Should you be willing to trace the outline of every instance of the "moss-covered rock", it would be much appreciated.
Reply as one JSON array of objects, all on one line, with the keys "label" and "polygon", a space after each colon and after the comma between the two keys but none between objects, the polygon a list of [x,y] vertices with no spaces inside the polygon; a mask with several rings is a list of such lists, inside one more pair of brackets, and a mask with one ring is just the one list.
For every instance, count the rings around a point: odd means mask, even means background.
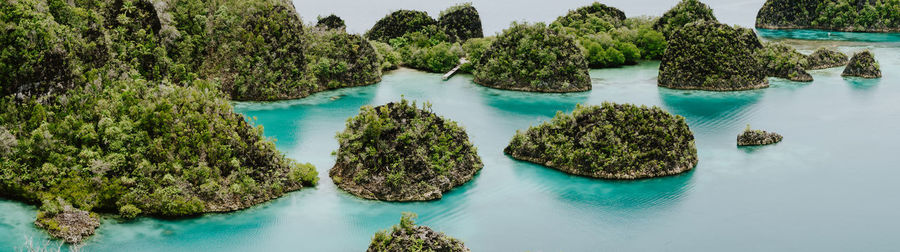
[{"label": "moss-covered rock", "polygon": [[325,17],[320,17],[318,18],[316,26],[318,27],[322,27],[328,29],[334,29],[345,30],[346,26],[344,20],[337,16],[333,14],[332,14]]},{"label": "moss-covered rock", "polygon": [[661,32],[667,38],[671,36],[676,30],[681,28],[687,24],[698,21],[705,21],[718,22],[713,13],[713,10],[703,3],[698,0],[683,0],[666,12],[656,22],[653,27],[656,30]]},{"label": "moss-covered rock", "polygon": [[882,75],[879,64],[875,59],[873,54],[868,50],[863,51],[855,53],[851,59],[849,63],[843,71],[842,76],[849,77],[876,78],[882,77]]},{"label": "moss-covered rock", "polygon": [[540,23],[532,24],[524,24],[514,23],[511,27],[503,31],[483,54],[475,66],[474,81],[478,84],[493,88],[535,92],[574,92],[591,90],[591,83],[587,63],[575,40],[568,36],[564,36]]},{"label": "moss-covered rock", "polygon": [[742,133],[737,136],[737,146],[750,146],[767,145],[776,143],[781,141],[783,138],[781,135],[773,132],[768,132],[760,130],[751,130],[748,124],[748,127]]},{"label": "moss-covered rock", "polygon": [[426,12],[409,10],[398,10],[389,14],[375,23],[375,24],[365,35],[367,39],[388,43],[392,39],[400,37],[408,33],[419,31],[430,25],[437,25],[438,23],[435,19],[429,16]]},{"label": "moss-covered rock", "polygon": [[756,19],[756,27],[768,29],[815,29],[857,32],[900,32],[900,1],[850,0],[767,0],[758,13]]},{"label": "moss-covered rock", "polygon": [[755,57],[756,52],[762,48],[762,44],[752,30],[708,21],[699,21],[685,25],[682,29],[677,29],[669,39],[667,49],[660,64],[658,81],[660,86],[677,89],[692,89],[722,91],[744,90],[769,87],[764,69],[760,67]]},{"label": "moss-covered rock", "polygon": [[466,252],[470,251],[462,242],[454,238],[435,231],[428,227],[416,225],[414,221],[416,215],[412,213],[403,213],[400,224],[394,226],[389,230],[383,230],[376,233],[372,240],[367,252],[416,252],[420,251],[453,252]]},{"label": "moss-covered rock", "polygon": [[464,130],[454,122],[443,118],[432,113],[427,103],[422,109],[405,100],[376,107],[363,106],[359,115],[349,119],[345,130],[337,135],[340,147],[335,153],[337,160],[335,166],[328,172],[337,186],[350,193],[363,198],[391,201],[419,201],[440,199],[443,193],[470,180],[484,166]]},{"label": "moss-covered rock", "polygon": [[577,106],[571,115],[560,112],[550,121],[537,126],[530,127],[527,131],[518,131],[504,151],[514,158],[548,166],[568,173],[596,178],[617,179],[635,179],[673,175],[693,169],[698,161],[693,135],[683,117],[672,115],[657,107],[638,106],[629,104],[605,103],[600,106]]},{"label": "moss-covered rock", "polygon": [[315,79],[319,87],[312,91],[320,91],[317,89],[330,89],[366,85],[376,83],[381,80],[384,57],[380,58],[374,46],[367,40],[361,36],[353,34],[349,34],[342,30],[337,29],[311,28],[306,31],[305,40],[308,45],[305,51],[307,58],[309,71]]},{"label": "moss-covered rock", "polygon": [[482,25],[479,13],[470,3],[464,3],[466,4],[455,5],[441,12],[439,16],[438,23],[441,29],[449,36],[450,42],[464,42],[472,38],[482,38],[483,36]]},{"label": "moss-covered rock", "polygon": [[803,68],[808,64],[807,56],[800,53],[793,48],[782,43],[766,43],[763,48],[758,51],[756,55],[758,61],[765,71],[767,76],[787,79],[792,81],[807,82],[813,81],[813,77]]},{"label": "moss-covered rock", "polygon": [[807,56],[807,63],[804,67],[805,69],[812,70],[823,69],[837,67],[847,65],[849,62],[849,57],[845,54],[841,52],[834,50],[824,48],[820,48],[815,50],[811,55]]}]

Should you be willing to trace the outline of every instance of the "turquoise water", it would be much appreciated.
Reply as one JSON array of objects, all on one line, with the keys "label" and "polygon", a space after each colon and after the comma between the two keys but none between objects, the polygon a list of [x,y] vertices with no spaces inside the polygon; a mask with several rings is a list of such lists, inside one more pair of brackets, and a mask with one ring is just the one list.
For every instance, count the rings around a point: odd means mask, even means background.
[{"label": "turquoise water", "polygon": [[[592,71],[593,91],[573,94],[533,94],[489,89],[471,83],[471,76],[461,75],[443,83],[438,75],[403,69],[392,72],[376,85],[320,93],[301,100],[269,103],[236,103],[236,111],[255,118],[269,137],[276,138],[278,148],[294,159],[315,164],[320,173],[320,185],[244,211],[178,220],[141,219],[124,224],[108,218],[84,247],[89,251],[249,251],[363,251],[374,233],[398,222],[401,211],[418,212],[419,222],[461,239],[474,251],[638,251],[659,250],[682,251],[893,251],[900,245],[895,236],[900,219],[899,179],[900,135],[900,49],[894,44],[867,44],[880,62],[885,76],[878,81],[840,78],[841,68],[812,71],[814,83],[797,83],[774,79],[768,89],[727,93],[669,90],[655,86],[658,62],[645,62],[637,66]],[[326,173],[335,162],[330,153],[338,147],[333,135],[343,129],[346,118],[355,115],[363,104],[379,105],[401,98],[432,102],[434,111],[465,126],[486,167],[470,182],[447,193],[441,201],[411,203],[388,203],[358,199],[337,189]],[[599,104],[605,100],[658,106],[686,118],[696,137],[700,162],[694,171],[671,177],[633,181],[609,181],[572,176],[536,165],[513,160],[501,152],[515,131],[550,119],[558,111],[571,111],[577,103]],[[19,246],[26,236],[43,240],[46,236],[32,227],[34,207],[0,199],[0,243],[6,247]],[[749,123],[755,128],[777,131],[786,137],[779,145],[751,148],[736,148],[735,137]],[[848,53],[863,49],[856,43],[829,43]],[[789,41],[808,50],[825,42]]]}]

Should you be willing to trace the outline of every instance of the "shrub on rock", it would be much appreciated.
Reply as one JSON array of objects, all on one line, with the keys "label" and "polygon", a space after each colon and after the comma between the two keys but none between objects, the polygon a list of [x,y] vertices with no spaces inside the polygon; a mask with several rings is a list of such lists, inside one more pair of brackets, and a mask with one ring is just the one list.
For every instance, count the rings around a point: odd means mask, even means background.
[{"label": "shrub on rock", "polygon": [[704,21],[719,22],[713,14],[713,10],[703,3],[698,0],[683,0],[666,12],[656,22],[653,27],[656,30],[662,32],[666,38],[670,37],[676,30],[681,28],[690,23],[698,21]]},{"label": "shrub on rock", "polygon": [[566,15],[558,17],[551,26],[567,27],[572,29],[569,33],[584,34],[591,34],[601,32],[606,32],[616,27],[621,26],[626,17],[623,11],[616,8],[608,6],[598,2],[595,2],[590,5],[581,7],[577,9],[569,11]]},{"label": "shrub on rock", "polygon": [[398,10],[389,14],[375,23],[375,24],[365,35],[367,39],[388,43],[392,39],[400,37],[408,33],[419,31],[430,25],[438,25],[437,21],[431,17],[425,12],[421,11],[405,10]]},{"label": "shrub on rock", "polygon": [[484,166],[464,130],[454,122],[433,114],[428,104],[421,108],[405,100],[376,107],[365,106],[361,108],[360,114],[348,120],[346,129],[337,135],[340,147],[334,154],[337,158],[335,166],[330,170],[329,174],[339,188],[362,198],[392,201],[419,201],[440,199],[445,192],[470,180]]},{"label": "shrub on rock", "polygon": [[744,90],[769,87],[764,69],[760,67],[755,58],[756,51],[762,49],[762,44],[752,30],[708,21],[698,21],[687,25],[675,31],[669,39],[667,48],[660,65],[658,81],[659,86],[676,89],[693,89],[723,91]]},{"label": "shrub on rock", "polygon": [[571,114],[558,113],[551,121],[532,127],[525,131],[518,131],[504,151],[514,158],[547,166],[568,173],[596,178],[617,179],[634,179],[673,175],[693,169],[698,161],[693,135],[683,117],[673,115],[657,107],[638,106],[629,104],[617,104],[604,102],[601,106],[586,106],[578,105]]},{"label": "shrub on rock", "polygon": [[389,230],[378,231],[372,239],[367,252],[405,252],[428,251],[455,252],[469,252],[470,250],[460,241],[444,234],[435,231],[428,227],[416,225],[414,220],[417,216],[413,213],[408,213],[404,212],[399,225],[395,225]]},{"label": "shrub on rock", "polygon": [[738,135],[737,140],[737,146],[753,146],[773,144],[781,141],[783,138],[781,135],[773,132],[768,132],[760,130],[751,130],[749,124],[746,129],[742,133]]},{"label": "shrub on rock", "polygon": [[308,68],[315,79],[320,88],[329,89],[366,85],[375,83],[380,81],[382,76],[382,63],[383,58],[379,59],[378,53],[371,43],[360,35],[349,34],[342,30],[319,28],[315,27],[307,30],[305,35],[307,46],[306,51]]},{"label": "shrub on rock", "polygon": [[439,26],[449,37],[450,42],[464,42],[472,38],[479,38],[483,37],[482,25],[479,13],[470,3],[461,4],[453,6],[441,12],[438,21]]},{"label": "shrub on rock", "polygon": [[842,73],[842,76],[849,77],[876,78],[882,77],[882,75],[879,64],[875,59],[873,54],[870,51],[866,50],[854,54],[849,63]]},{"label": "shrub on rock", "polygon": [[823,69],[837,67],[847,65],[849,62],[849,58],[847,55],[835,50],[832,50],[824,48],[820,48],[815,50],[811,55],[807,56],[807,63],[804,68],[810,70]]},{"label": "shrub on rock", "polygon": [[344,20],[337,16],[333,14],[330,15],[325,17],[319,17],[317,21],[317,27],[323,27],[327,29],[334,29],[345,30],[346,26]]},{"label": "shrub on rock", "polygon": [[863,0],[846,1],[840,0],[823,0],[819,1],[803,0],[767,0],[758,13],[756,19],[756,27],[768,29],[811,29],[832,30],[852,32],[900,32],[900,1],[885,1]]},{"label": "shrub on rock", "polygon": [[763,68],[767,76],[787,79],[792,81],[807,82],[813,81],[812,75],[805,71],[804,66],[808,65],[808,61],[806,56],[798,52],[790,46],[780,43],[766,43],[763,48],[758,51],[756,56],[759,63]]},{"label": "shrub on rock", "polygon": [[525,24],[513,23],[512,27],[503,31],[483,54],[475,66],[474,81],[478,84],[493,88],[537,92],[574,92],[591,90],[591,83],[587,65],[581,50],[575,40],[550,29],[541,23],[531,24]]}]

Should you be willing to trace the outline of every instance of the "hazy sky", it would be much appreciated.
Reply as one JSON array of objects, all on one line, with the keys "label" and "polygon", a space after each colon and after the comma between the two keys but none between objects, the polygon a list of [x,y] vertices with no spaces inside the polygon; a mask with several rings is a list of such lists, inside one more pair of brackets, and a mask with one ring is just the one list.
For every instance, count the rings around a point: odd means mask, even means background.
[{"label": "hazy sky", "polygon": [[[441,10],[460,2],[471,2],[479,10],[486,35],[492,35],[509,26],[511,21],[551,22],[557,17],[563,15],[569,10],[593,3],[589,0],[554,0],[550,1],[518,0],[481,0],[463,1],[455,0],[447,1],[424,0],[292,0],[305,23],[315,22],[317,15],[325,16],[333,13],[346,20],[349,32],[360,33],[367,31],[377,20],[394,10],[403,9],[423,10],[428,12],[431,16],[436,17]],[[715,14],[721,22],[749,27],[753,25],[757,11],[763,4],[765,0],[706,0],[705,2],[713,8]],[[600,2],[621,9],[629,16],[651,15],[658,16],[676,4],[678,0],[605,0]]]}]

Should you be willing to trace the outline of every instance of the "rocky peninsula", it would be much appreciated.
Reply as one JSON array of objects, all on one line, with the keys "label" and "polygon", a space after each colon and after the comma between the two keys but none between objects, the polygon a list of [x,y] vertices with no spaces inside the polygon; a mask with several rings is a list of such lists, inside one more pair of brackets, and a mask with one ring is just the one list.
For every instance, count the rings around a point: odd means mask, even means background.
[{"label": "rocky peninsula", "polygon": [[470,250],[465,247],[464,243],[454,238],[441,233],[437,232],[426,226],[420,226],[415,224],[416,215],[412,213],[403,213],[400,223],[394,226],[389,230],[383,230],[376,233],[372,240],[367,252],[411,252],[424,251],[447,252],[469,252]]},{"label": "rocky peninsula", "polygon": [[737,146],[750,146],[767,145],[776,143],[780,142],[783,138],[781,135],[773,132],[768,132],[760,130],[751,130],[748,124],[746,129],[742,133],[738,135],[737,140]]},{"label": "rocky peninsula", "polygon": [[346,129],[337,135],[340,147],[334,154],[337,159],[335,166],[328,173],[338,187],[361,198],[389,201],[422,201],[440,199],[446,191],[463,184],[472,179],[483,166],[481,161],[464,130],[454,122],[433,114],[427,102],[421,109],[406,99],[377,107],[363,106],[360,114],[348,120]]},{"label": "rocky peninsula", "polygon": [[511,27],[503,31],[483,54],[474,67],[474,83],[493,88],[533,92],[547,92],[554,93],[587,91],[591,89],[591,82],[587,64],[581,50],[575,40],[568,36],[563,35],[549,28],[544,23],[526,24],[514,23]]},{"label": "rocky peninsula", "polygon": [[865,50],[854,54],[849,63],[843,71],[842,76],[848,77],[875,78],[881,78],[882,74],[878,63],[875,59],[874,54],[867,50]]},{"label": "rocky peninsula", "polygon": [[852,32],[900,32],[900,2],[894,1],[855,0],[851,1],[833,0],[811,1],[805,0],[767,0],[758,13],[756,19],[756,27],[766,29],[813,29]]},{"label": "rocky peninsula", "polygon": [[693,135],[683,117],[673,115],[657,107],[638,106],[629,104],[617,104],[605,102],[600,106],[588,106],[578,105],[571,114],[558,113],[553,119],[524,131],[518,131],[504,151],[513,158],[543,165],[572,174],[597,178],[612,179],[638,179],[674,175],[693,169],[698,161]]},{"label": "rocky peninsula", "polygon": [[755,56],[758,50],[763,48],[760,41],[751,29],[736,27],[709,21],[697,21],[675,30],[668,41],[668,47],[661,61],[658,80],[659,86],[676,89],[693,89],[717,91],[731,91],[764,88],[769,86],[765,70],[759,64]]}]

